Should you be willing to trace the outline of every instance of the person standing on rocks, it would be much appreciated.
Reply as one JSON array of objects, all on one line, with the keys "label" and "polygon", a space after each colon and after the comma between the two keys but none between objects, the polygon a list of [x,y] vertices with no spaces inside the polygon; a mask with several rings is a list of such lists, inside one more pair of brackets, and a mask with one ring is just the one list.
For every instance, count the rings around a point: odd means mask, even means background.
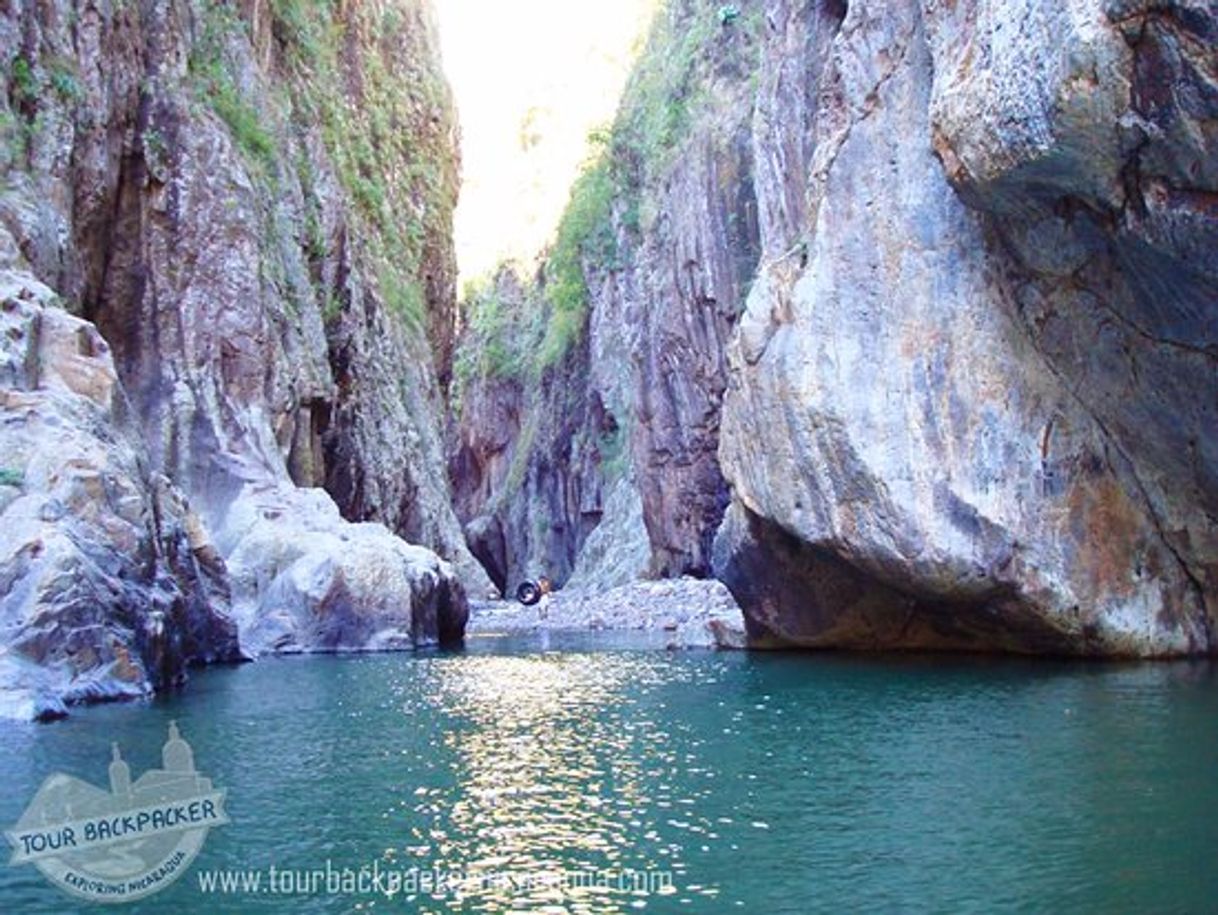
[{"label": "person standing on rocks", "polygon": [[554,590],[552,581],[546,576],[542,575],[536,581],[528,580],[521,583],[516,592],[516,599],[525,606],[538,606],[539,618],[544,620],[548,617],[550,594]]},{"label": "person standing on rocks", "polygon": [[537,583],[540,594],[538,606],[538,611],[539,619],[544,620],[548,619],[549,612],[551,601],[551,594],[553,590],[553,585],[551,581],[548,577],[543,575],[539,578]]}]

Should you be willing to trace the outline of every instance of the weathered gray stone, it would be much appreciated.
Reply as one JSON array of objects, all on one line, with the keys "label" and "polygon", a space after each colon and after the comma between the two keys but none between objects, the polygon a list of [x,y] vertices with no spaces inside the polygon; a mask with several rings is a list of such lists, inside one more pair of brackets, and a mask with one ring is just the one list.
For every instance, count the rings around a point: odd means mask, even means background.
[{"label": "weathered gray stone", "polygon": [[122,422],[123,395],[108,346],[94,326],[54,305],[55,295],[30,275],[0,271],[0,465],[7,493],[0,503],[0,716],[24,718],[62,715],[69,704],[145,695],[184,683],[188,665],[239,658],[236,628],[228,613],[228,595],[223,563],[197,534],[199,521],[167,479],[148,475],[146,452]]},{"label": "weathered gray stone", "polygon": [[217,539],[226,554],[232,582],[234,615],[239,624],[242,646],[254,654],[329,651],[390,650],[461,641],[468,612],[465,594],[453,567],[425,548],[409,545],[377,523],[346,523],[325,491],[251,486],[234,504],[220,526]]},{"label": "weathered gray stone", "polygon": [[[1186,4],[1132,13],[1136,26],[1095,1],[1060,4],[851,3],[824,61],[810,156],[806,264],[773,257],[754,287],[735,343],[720,455],[735,503],[719,539],[717,569],[741,600],[755,642],[846,647],[969,647],[1086,654],[1171,655],[1214,651],[1214,464],[1215,354],[1207,349],[1218,288],[1192,252],[1212,249],[1213,219],[1193,203],[1210,189],[1206,170],[1187,166],[1193,148],[1213,158],[1217,97],[1195,88],[1212,84],[1212,8]],[[1165,127],[1191,139],[1175,148],[1185,167],[1161,179],[1164,146],[1138,141],[1132,161],[1129,127],[1148,123],[1136,86],[1148,52],[1156,56]],[[1164,179],[1180,187],[1179,201],[1150,189]],[[786,192],[772,184],[757,187],[760,199]]]},{"label": "weathered gray stone", "polygon": [[[561,584],[569,578],[585,541],[604,515],[603,441],[619,427],[622,406],[604,401],[614,383],[604,381],[586,335],[559,363],[537,377],[523,364],[510,373],[486,372],[464,381],[449,435],[449,469],[457,516],[464,522],[467,540],[501,593],[511,593],[521,580],[546,575]],[[524,323],[542,307],[539,291],[521,280],[514,268],[499,272],[492,290],[500,309]],[[529,336],[515,321],[507,321],[503,330],[510,335]],[[493,342],[500,347],[521,347],[520,339]]]},{"label": "weathered gray stone", "polygon": [[664,644],[672,648],[742,648],[745,640],[740,610],[729,591],[717,581],[682,578],[659,581],[639,581],[598,592],[562,590],[544,599],[541,604],[529,608],[516,603],[487,603],[475,605],[468,628],[471,633],[497,633],[534,630],[641,631],[664,634]]},{"label": "weathered gray stone", "polygon": [[596,594],[647,578],[651,565],[652,550],[644,520],[642,500],[633,479],[624,477],[613,483],[604,502],[604,513],[599,524],[588,537],[581,548],[576,566],[566,585],[566,591],[571,593]]}]

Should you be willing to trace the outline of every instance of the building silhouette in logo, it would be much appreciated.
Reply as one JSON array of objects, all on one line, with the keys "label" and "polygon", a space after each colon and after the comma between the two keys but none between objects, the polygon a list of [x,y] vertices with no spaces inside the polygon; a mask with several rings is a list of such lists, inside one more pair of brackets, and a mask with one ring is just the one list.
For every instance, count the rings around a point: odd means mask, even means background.
[{"label": "building silhouette in logo", "polygon": [[119,745],[115,741],[112,745],[112,760],[109,766],[109,776],[112,796],[129,801],[132,793],[131,779],[129,766],[121,757]]},{"label": "building silhouette in logo", "polygon": [[179,877],[197,854],[210,829],[229,822],[223,808],[224,794],[196,770],[192,748],[180,734],[176,722],[170,722],[161,753],[161,767],[147,770],[136,779],[117,742],[111,744],[107,787],[101,787],[62,772],[48,776],[14,827],[6,832],[15,849],[13,863],[32,863],[54,884],[74,895],[104,901],[139,898],[156,891]]}]

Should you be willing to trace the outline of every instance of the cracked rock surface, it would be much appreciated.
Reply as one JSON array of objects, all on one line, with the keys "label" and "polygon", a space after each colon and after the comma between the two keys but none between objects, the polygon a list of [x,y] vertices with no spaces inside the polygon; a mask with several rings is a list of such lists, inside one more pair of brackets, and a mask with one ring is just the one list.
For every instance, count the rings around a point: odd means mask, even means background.
[{"label": "cracked rock surface", "polygon": [[742,603],[753,643],[815,646],[983,648],[1066,654],[1164,656],[1214,652],[1218,592],[1218,181],[1218,76],[1213,49],[1218,26],[1215,4],[1099,2],[852,2],[811,69],[819,73],[819,96],[807,155],[808,197],[802,260],[769,258],[755,284],[731,356],[720,456],[734,499],[716,543],[716,570]]}]

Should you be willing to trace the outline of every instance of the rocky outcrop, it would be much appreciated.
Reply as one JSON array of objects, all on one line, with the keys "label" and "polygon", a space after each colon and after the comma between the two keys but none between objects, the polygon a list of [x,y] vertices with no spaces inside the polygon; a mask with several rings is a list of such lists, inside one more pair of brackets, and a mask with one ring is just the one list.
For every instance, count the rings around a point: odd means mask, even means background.
[{"label": "rocky outcrop", "polygon": [[0,273],[0,554],[0,716],[25,718],[62,716],[66,704],[145,695],[184,683],[188,665],[239,658],[236,627],[229,615],[229,592],[223,561],[199,531],[199,521],[169,480],[150,471],[143,446],[121,426],[126,408],[109,347],[94,327],[56,307],[52,291],[27,274]]},{"label": "rocky outcrop", "polygon": [[235,501],[216,538],[226,556],[232,585],[233,613],[240,626],[243,647],[252,654],[386,650],[461,642],[468,611],[465,595],[453,568],[429,550],[403,542],[378,523],[346,523],[325,491],[256,486]]},{"label": "rocky outcrop", "polygon": [[604,497],[600,521],[581,546],[575,566],[565,588],[572,593],[599,593],[640,581],[648,576],[651,566],[651,548],[644,520],[642,500],[634,479],[623,477],[610,484],[608,492]]},{"label": "rocky outcrop", "polygon": [[[733,349],[721,457],[735,500],[717,545],[717,569],[742,603],[756,642],[817,646],[985,648],[1079,654],[1161,656],[1215,651],[1215,383],[1213,250],[1218,226],[1210,205],[1218,94],[1213,58],[1214,10],[1193,4],[1107,4],[1080,1],[1063,4],[850,4],[832,40],[810,64],[820,87],[807,163],[808,209],[798,259],[769,258],[753,288]],[[784,188],[759,186],[758,196],[779,199]]]},{"label": "rocky outcrop", "polygon": [[[756,263],[757,220],[747,119],[727,125],[711,118],[707,127],[682,150],[679,164],[664,181],[657,202],[659,212],[633,262],[635,275],[624,279],[637,293],[640,332],[636,342],[634,451],[646,523],[653,552],[652,571],[661,576],[710,575],[711,545],[729,498],[717,458],[721,401],[727,384],[724,352]],[[729,97],[737,115],[748,107]]]},{"label": "rocky outcrop", "polygon": [[[188,531],[187,546],[161,547],[189,612],[166,620],[165,637],[184,644],[161,676],[147,669],[156,656],[128,637],[130,692],[173,682],[185,661],[232,656],[232,626],[209,635],[191,620],[232,610],[253,647],[331,648],[427,643],[454,638],[464,614],[463,590],[454,575],[481,591],[488,580],[467,549],[450,501],[439,416],[450,369],[455,314],[451,214],[458,179],[454,118],[438,64],[429,7],[421,0],[374,0],[343,4],[231,4],[200,0],[96,6],[59,0],[0,13],[0,51],[8,81],[0,112],[0,268],[31,274],[112,358],[125,419],[109,436],[131,439],[141,472],[124,472],[166,527]],[[240,579],[228,579],[223,562],[241,547],[232,525],[266,509],[254,532],[266,540],[311,537],[313,546],[282,567],[241,552]],[[98,600],[88,621],[101,645],[111,629],[141,632],[138,592]],[[90,445],[100,422],[76,409],[58,430],[101,467],[121,460]],[[119,513],[136,533],[107,522],[88,537],[131,545],[140,534],[134,502]],[[37,660],[53,668],[68,645],[70,627],[49,628]],[[151,544],[136,552],[130,581],[160,580]],[[32,625],[42,605],[19,596],[6,609],[15,625]],[[49,477],[30,477],[23,495],[40,500],[58,485]],[[277,630],[264,638],[251,606],[276,615]],[[272,604],[247,589],[249,579],[275,587]],[[408,547],[374,521],[445,556]],[[54,447],[54,436],[29,439],[31,451]],[[123,564],[102,563],[108,574],[127,581]],[[191,507],[179,523],[170,505]],[[208,557],[196,573],[188,560]]]},{"label": "rocky outcrop", "polygon": [[[527,439],[528,466],[554,465],[553,454],[606,453],[595,436],[529,438],[533,412],[562,427],[565,398],[600,399],[627,444],[629,470],[610,486],[599,462],[564,458],[549,489],[569,493],[574,479],[596,525],[564,539],[562,571],[587,565],[619,578],[637,573],[637,514],[647,530],[648,575],[716,572],[745,609],[752,644],[863,648],[957,648],[1064,654],[1162,656],[1213,653],[1218,569],[1214,250],[1218,15],[1211,4],[1073,0],[1063,3],[767,1],[733,16],[698,2],[669,3],[628,91],[601,160],[610,189],[601,224],[580,249],[588,298],[580,343],[552,375],[516,376],[501,453]],[[522,524],[502,525],[498,503],[546,528],[552,515],[504,472],[458,513],[508,554]],[[541,289],[558,274],[563,235],[539,277]],[[578,187],[567,215],[587,218],[590,206]]]}]

